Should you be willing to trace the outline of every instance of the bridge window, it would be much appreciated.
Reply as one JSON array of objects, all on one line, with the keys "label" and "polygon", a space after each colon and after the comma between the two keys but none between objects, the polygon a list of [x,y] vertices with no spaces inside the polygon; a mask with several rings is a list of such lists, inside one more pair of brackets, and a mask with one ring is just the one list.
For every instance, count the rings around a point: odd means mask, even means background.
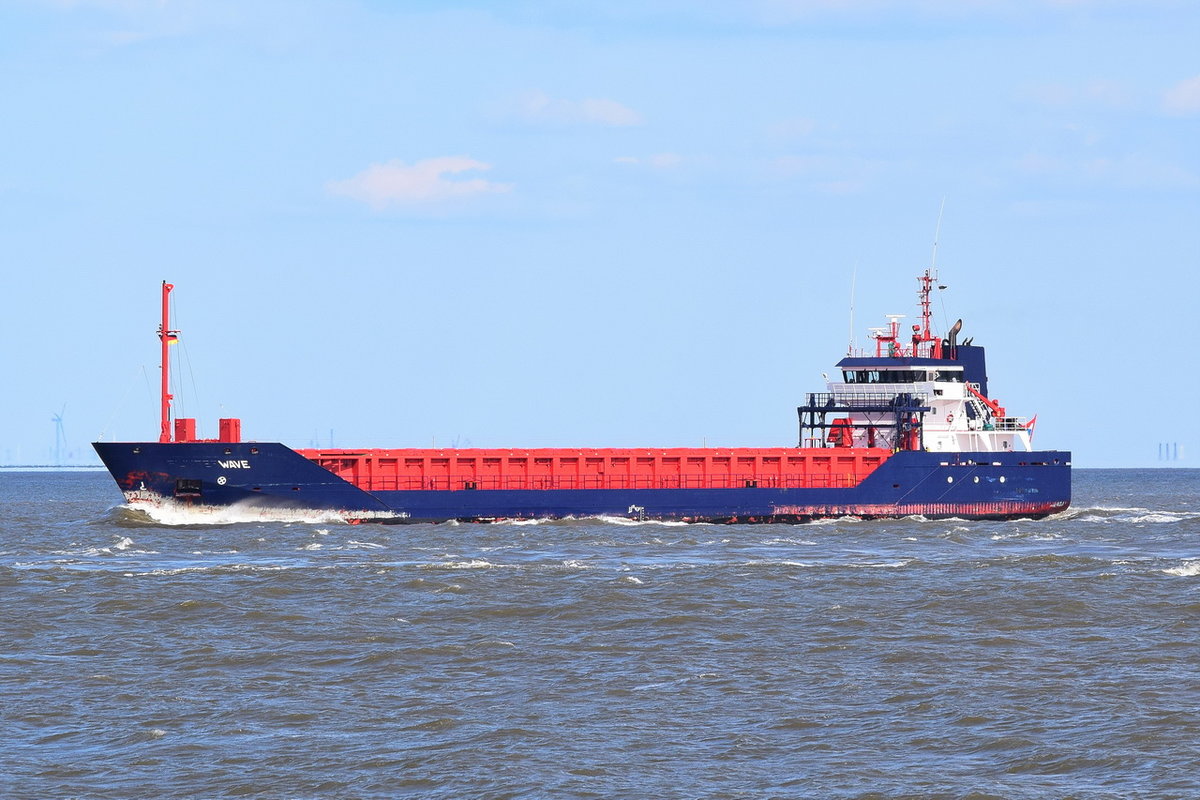
[{"label": "bridge window", "polygon": [[923,382],[930,379],[929,374],[924,370],[843,370],[844,382],[851,384],[880,384],[913,383]]}]

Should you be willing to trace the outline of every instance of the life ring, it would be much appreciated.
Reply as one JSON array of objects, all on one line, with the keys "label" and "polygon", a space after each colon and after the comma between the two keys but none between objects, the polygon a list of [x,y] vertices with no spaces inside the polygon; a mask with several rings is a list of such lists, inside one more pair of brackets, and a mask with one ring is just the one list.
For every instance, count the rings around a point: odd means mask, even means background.
[{"label": "life ring", "polygon": [[954,420],[954,416],[952,413],[948,413],[946,417],[946,420],[947,424],[952,424]]}]

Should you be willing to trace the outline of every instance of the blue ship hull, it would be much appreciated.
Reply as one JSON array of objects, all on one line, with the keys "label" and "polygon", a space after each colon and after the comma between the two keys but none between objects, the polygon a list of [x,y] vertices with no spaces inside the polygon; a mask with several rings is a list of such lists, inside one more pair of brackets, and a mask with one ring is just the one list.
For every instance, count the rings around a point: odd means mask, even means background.
[{"label": "blue ship hull", "polygon": [[940,453],[903,450],[892,455],[856,486],[843,488],[723,488],[452,490],[363,491],[280,443],[175,442],[171,443],[97,443],[93,445],[131,504],[170,504],[201,509],[237,507],[262,511],[330,511],[352,520],[373,519],[386,522],[425,522],[611,516],[641,519],[724,522],[797,522],[841,516],[880,518],[920,515],[932,518],[999,519],[1041,517],[1066,509],[1071,499],[1069,451]]}]

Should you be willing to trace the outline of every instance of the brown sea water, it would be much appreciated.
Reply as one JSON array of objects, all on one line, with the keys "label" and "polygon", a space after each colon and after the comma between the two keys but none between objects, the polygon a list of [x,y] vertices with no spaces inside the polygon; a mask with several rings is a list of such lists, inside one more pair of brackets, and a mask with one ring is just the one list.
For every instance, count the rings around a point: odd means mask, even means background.
[{"label": "brown sea water", "polygon": [[351,526],[328,521],[162,524],[118,506],[120,497],[106,473],[0,473],[0,798],[260,797],[267,798],[595,798],[1196,797],[1200,783],[1200,470],[1078,470],[1072,510],[1041,522],[839,521],[798,526],[693,526],[602,520],[482,525]]}]

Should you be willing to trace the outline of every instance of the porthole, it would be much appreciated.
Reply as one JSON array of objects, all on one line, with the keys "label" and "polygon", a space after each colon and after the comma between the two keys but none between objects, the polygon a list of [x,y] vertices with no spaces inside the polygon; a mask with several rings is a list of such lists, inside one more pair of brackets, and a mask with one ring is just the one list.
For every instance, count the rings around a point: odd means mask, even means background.
[{"label": "porthole", "polygon": [[975,476],[973,480],[974,483],[978,484],[980,481],[980,480],[979,476]]},{"label": "porthole", "polygon": [[947,483],[953,483],[954,479],[953,476],[948,476],[947,479]]},{"label": "porthole", "polygon": [[1005,483],[1006,481],[1006,477],[1004,476],[1000,476],[999,480],[1001,483]]}]

